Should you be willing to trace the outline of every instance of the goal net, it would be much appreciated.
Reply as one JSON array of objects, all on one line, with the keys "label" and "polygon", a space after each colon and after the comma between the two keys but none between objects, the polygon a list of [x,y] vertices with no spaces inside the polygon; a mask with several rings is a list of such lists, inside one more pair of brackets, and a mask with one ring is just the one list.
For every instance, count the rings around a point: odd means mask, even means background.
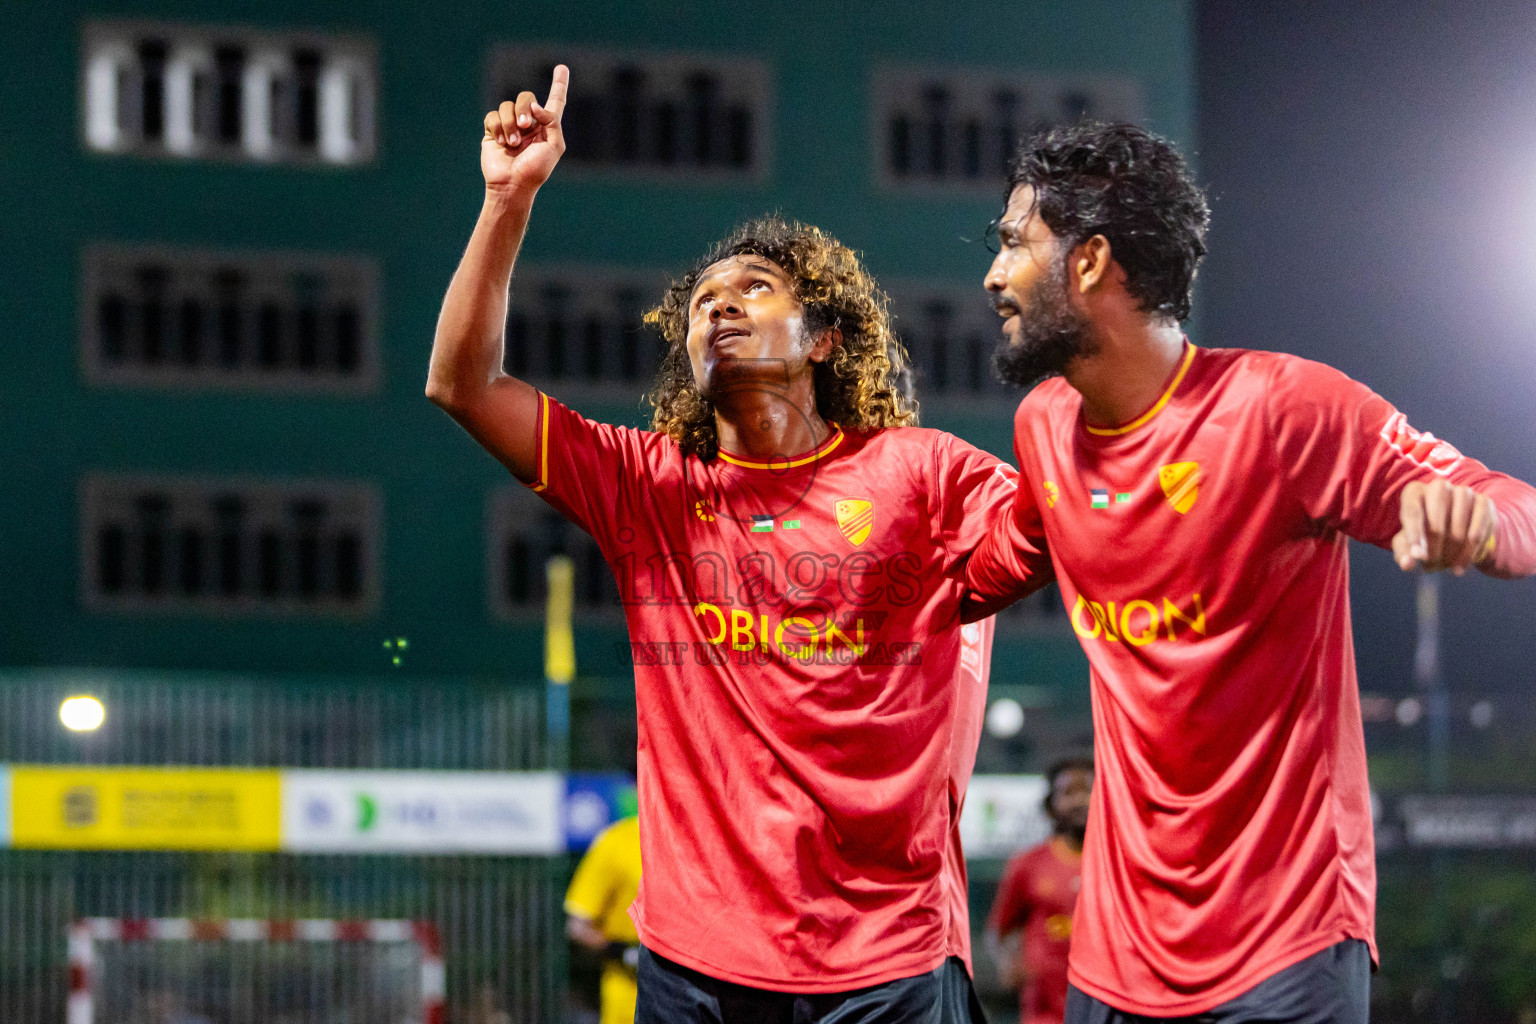
[{"label": "goal net", "polygon": [[70,931],[70,991],[67,1024],[443,1024],[443,968],[436,929],[430,924],[397,920],[344,921],[318,920],[273,921],[246,919],[200,920],[181,918],[139,920],[96,918],[77,921]]}]

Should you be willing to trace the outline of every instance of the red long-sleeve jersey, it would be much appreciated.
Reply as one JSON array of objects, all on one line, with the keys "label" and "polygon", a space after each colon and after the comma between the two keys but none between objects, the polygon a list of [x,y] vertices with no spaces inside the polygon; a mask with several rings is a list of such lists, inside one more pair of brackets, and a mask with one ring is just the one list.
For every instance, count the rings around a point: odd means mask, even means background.
[{"label": "red long-sleeve jersey", "polygon": [[1073,916],[1081,884],[1081,856],[1070,849],[1059,835],[1014,856],[1007,864],[989,915],[988,929],[1002,937],[1019,930],[1023,933],[1018,955],[1021,978],[1019,1001],[1021,1024],[1063,1024],[1066,1010],[1068,955]]},{"label": "red long-sleeve jersey", "polygon": [[962,564],[995,519],[1006,516],[1016,483],[1013,469],[952,435],[920,428],[834,432],[813,452],[761,462],[725,451],[705,463],[662,434],[596,423],[541,395],[535,492],[597,540],[618,582],[629,629],[637,698],[639,819],[644,868],[631,916],[647,948],[709,976],[752,987],[793,992],[842,992],[933,971],[950,955],[969,957],[964,865],[959,857],[958,821],[981,729],[992,633],[990,624],[961,623]]},{"label": "red long-sleeve jersey", "polygon": [[1014,425],[1020,484],[1013,513],[985,540],[968,565],[968,615],[985,614],[1054,577],[1090,664],[1097,770],[1068,976],[1082,991],[1130,1012],[1162,1016],[1202,1013],[1327,945],[1352,937],[1374,944],[1374,857],[1368,784],[1348,606],[1347,537],[1386,547],[1399,528],[1400,493],[1407,483],[1441,476],[1490,496],[1499,514],[1491,574],[1511,577],[1536,572],[1536,491],[1417,431],[1386,400],[1327,366],[1283,354],[1188,347],[1164,394],[1145,414],[1121,428],[1099,429],[1083,422],[1080,395],[1060,378],[1042,383],[1021,402]]}]

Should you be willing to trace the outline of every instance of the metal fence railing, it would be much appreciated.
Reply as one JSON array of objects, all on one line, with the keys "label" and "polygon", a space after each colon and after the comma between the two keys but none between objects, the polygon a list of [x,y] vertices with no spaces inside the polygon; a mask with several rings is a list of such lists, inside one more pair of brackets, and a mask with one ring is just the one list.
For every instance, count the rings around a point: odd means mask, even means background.
[{"label": "metal fence railing", "polygon": [[564,967],[559,895],[567,868],[563,858],[319,856],[161,853],[72,853],[0,850],[0,1019],[9,1024],[63,1024],[70,985],[66,948],[68,925],[78,918],[231,917],[364,919],[382,917],[433,922],[441,934],[449,1020],[463,1020],[469,1005],[487,999],[519,1023],[559,1020]]},{"label": "metal fence railing", "polygon": [[[125,672],[16,670],[0,672],[0,763],[61,763],[466,770],[532,770],[546,767],[542,689],[458,680],[371,678],[281,679]],[[59,703],[76,692],[94,695],[107,707],[107,724],[95,733],[75,734],[59,727]]]},{"label": "metal fence railing", "polygon": [[[570,868],[566,857],[451,856],[200,852],[85,852],[0,849],[0,1020],[7,1024],[62,1024],[69,990],[67,932],[79,918],[405,919],[432,922],[441,933],[449,1021],[466,1019],[471,1004],[504,1009],[519,1024],[562,1019],[566,971],[560,896]],[[0,764],[204,765],[296,768],[518,771],[548,767],[542,690],[459,680],[281,679],[90,671],[0,671]],[[96,733],[73,734],[59,726],[59,703],[78,692],[98,697],[108,710],[106,724]]]}]

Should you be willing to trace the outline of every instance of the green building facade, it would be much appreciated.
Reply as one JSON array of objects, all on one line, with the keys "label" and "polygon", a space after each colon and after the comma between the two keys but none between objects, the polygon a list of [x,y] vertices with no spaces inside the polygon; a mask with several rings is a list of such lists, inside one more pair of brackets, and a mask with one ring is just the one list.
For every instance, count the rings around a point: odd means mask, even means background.
[{"label": "green building facade", "polygon": [[[889,293],[914,360],[923,419],[1008,458],[1013,396],[991,381],[986,359],[997,329],[979,283],[991,256],[978,241],[1003,200],[1001,168],[1014,139],[1034,125],[1085,114],[1138,120],[1191,149],[1194,137],[1193,21],[1188,0],[986,3],[940,8],[905,0],[874,4],[539,3],[530,5],[247,2],[65,3],[9,8],[0,45],[9,73],[0,115],[0,245],[12,255],[0,280],[0,431],[5,485],[0,488],[0,683],[21,693],[108,686],[119,709],[135,702],[135,681],[205,694],[226,680],[245,694],[226,714],[315,707],[293,693],[416,692],[479,715],[496,688],[542,688],[542,558],[563,549],[577,560],[577,674],[571,758],[580,767],[618,767],[625,757],[615,724],[634,720],[623,623],[593,546],[558,524],[422,394],[438,304],[479,209],[479,122],[489,105],[524,86],[543,94],[556,59],[571,64],[570,151],[539,198],[514,281],[508,364],[590,417],[638,424],[658,350],[637,321],[674,274],[740,220],[770,211],[819,225],[861,251]],[[1086,667],[1060,603],[1038,598],[1000,620],[992,685],[1032,709],[1024,745],[985,740],[982,767],[1016,771],[1087,721]],[[40,735],[58,727],[50,718],[0,726],[0,761],[95,759],[88,748]],[[146,723],[118,758],[153,764],[177,747]],[[500,767],[463,754],[396,763],[388,753],[342,767]],[[6,879],[44,870],[37,858],[7,861]],[[46,710],[44,699],[0,704]]]}]

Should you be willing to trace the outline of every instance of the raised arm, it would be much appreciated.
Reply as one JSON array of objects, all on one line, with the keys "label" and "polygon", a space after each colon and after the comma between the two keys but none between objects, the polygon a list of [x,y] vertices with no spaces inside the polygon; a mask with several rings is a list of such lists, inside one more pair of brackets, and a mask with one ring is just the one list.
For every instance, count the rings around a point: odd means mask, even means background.
[{"label": "raised arm", "polygon": [[426,389],[427,397],[448,413],[516,476],[527,481],[535,477],[537,391],[503,371],[504,335],[511,275],[538,188],[548,179],[565,148],[561,122],[569,80],[568,68],[556,66],[546,104],[541,106],[530,91],[486,114],[480,160],[486,188],[483,206],[468,245],[447,292],[436,329]]}]

